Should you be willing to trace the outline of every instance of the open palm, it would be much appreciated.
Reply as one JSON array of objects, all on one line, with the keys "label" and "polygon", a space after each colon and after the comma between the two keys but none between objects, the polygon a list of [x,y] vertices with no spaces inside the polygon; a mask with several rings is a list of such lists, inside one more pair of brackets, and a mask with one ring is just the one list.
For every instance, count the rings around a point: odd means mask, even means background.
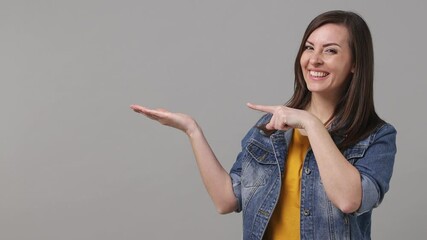
[{"label": "open palm", "polygon": [[164,109],[152,109],[138,105],[130,105],[131,109],[138,113],[142,114],[151,119],[155,120],[164,125],[172,127],[183,131],[188,134],[192,127],[195,123],[194,119],[188,115],[181,113],[176,113],[170,112]]}]

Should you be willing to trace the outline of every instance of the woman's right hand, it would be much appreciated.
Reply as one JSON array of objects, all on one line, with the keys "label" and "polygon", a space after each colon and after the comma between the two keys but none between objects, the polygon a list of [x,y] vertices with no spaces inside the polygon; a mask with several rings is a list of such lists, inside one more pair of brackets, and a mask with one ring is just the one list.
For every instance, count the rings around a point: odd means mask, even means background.
[{"label": "woman's right hand", "polygon": [[228,173],[219,162],[195,120],[186,114],[170,112],[164,109],[151,109],[137,105],[130,105],[131,109],[138,113],[142,114],[151,119],[155,120],[164,125],[169,126],[184,131],[189,137],[196,160],[203,182],[219,213],[223,214],[231,212],[238,208],[238,202],[233,192],[232,181]]},{"label": "woman's right hand", "polygon": [[195,120],[189,116],[185,114],[179,113],[173,113],[168,111],[164,109],[151,109],[138,105],[131,105],[130,108],[134,111],[138,113],[142,114],[151,119],[155,120],[164,125],[172,127],[180,130],[184,132],[190,136],[198,127],[198,126]]}]

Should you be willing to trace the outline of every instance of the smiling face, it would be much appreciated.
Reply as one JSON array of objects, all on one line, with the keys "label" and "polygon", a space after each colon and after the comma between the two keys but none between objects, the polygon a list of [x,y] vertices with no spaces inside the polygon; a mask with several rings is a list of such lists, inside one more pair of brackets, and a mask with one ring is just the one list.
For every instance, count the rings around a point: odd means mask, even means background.
[{"label": "smiling face", "polygon": [[302,71],[308,90],[314,95],[320,95],[328,98],[332,98],[337,101],[341,95],[353,69],[352,56],[349,44],[349,34],[347,29],[345,26],[336,24],[325,24],[312,32],[305,43],[305,47],[300,59],[300,63]]}]

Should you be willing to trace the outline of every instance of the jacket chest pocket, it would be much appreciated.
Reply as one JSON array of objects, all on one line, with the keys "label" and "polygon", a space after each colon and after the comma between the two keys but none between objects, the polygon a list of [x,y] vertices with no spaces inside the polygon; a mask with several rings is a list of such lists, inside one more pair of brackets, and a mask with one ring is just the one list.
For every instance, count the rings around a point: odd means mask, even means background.
[{"label": "jacket chest pocket", "polygon": [[277,162],[274,154],[272,148],[268,146],[268,143],[263,144],[253,139],[251,139],[246,147],[247,152],[243,167],[242,181],[243,187],[249,188],[254,187],[262,186],[266,184],[273,171],[277,168]]}]

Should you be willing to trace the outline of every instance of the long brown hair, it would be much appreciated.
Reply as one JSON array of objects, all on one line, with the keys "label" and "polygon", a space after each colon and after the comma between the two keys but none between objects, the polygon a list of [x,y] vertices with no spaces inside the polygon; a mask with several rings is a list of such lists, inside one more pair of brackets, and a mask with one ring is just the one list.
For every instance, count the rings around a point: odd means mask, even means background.
[{"label": "long brown hair", "polygon": [[300,63],[300,59],[305,47],[306,42],[311,33],[318,28],[329,23],[342,25],[347,28],[349,35],[349,45],[351,49],[352,59],[354,67],[354,72],[350,74],[348,83],[342,95],[335,108],[333,116],[333,123],[330,130],[330,135],[340,137],[344,140],[338,142],[338,147],[342,150],[356,143],[367,136],[376,128],[384,122],[377,114],[374,107],[373,89],[374,67],[374,56],[372,39],[370,31],[365,21],[360,16],[353,12],[336,10],[323,13],[312,20],[304,33],[298,53],[296,57],[294,69],[295,73],[294,93],[290,100],[286,103],[286,106],[299,109],[305,109],[311,101],[311,92],[309,91],[305,82]]}]

